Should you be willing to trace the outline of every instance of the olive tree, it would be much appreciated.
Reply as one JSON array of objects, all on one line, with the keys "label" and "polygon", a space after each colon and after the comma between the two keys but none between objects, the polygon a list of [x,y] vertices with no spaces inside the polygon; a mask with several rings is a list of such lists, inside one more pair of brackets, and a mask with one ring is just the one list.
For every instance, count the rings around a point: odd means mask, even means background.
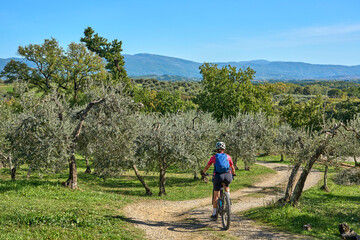
[{"label": "olive tree", "polygon": [[166,195],[165,184],[166,186],[166,173],[169,166],[176,165],[184,166],[185,165],[190,164],[187,155],[189,148],[187,144],[187,136],[186,131],[188,124],[182,114],[169,114],[164,116],[156,114],[151,114],[147,115],[143,115],[138,119],[141,123],[140,135],[136,140],[137,145],[136,156],[142,159],[143,163],[147,168],[149,170],[159,170],[159,196]]},{"label": "olive tree", "polygon": [[281,157],[280,161],[284,161],[284,156],[289,150],[290,145],[294,139],[295,131],[290,125],[286,123],[282,123],[277,127],[273,128],[274,131],[271,133],[273,133],[271,139],[273,144],[272,145],[273,150],[277,153],[280,153]]},{"label": "olive tree", "polygon": [[[335,144],[338,140],[337,137],[339,130],[343,124],[339,123],[330,123],[323,126],[321,132],[306,130],[298,129],[298,136],[293,139],[292,147],[289,152],[291,156],[295,161],[288,183],[285,195],[281,202],[289,203],[293,205],[297,204],[302,194],[304,188],[305,182],[315,162],[319,160],[321,156],[330,154],[335,155],[336,148],[334,148]],[[295,182],[295,177],[298,172],[302,163],[304,166],[294,188],[292,188]]]},{"label": "olive tree", "polygon": [[[29,166],[28,176],[30,176],[31,171],[35,169],[40,171],[45,170],[57,171],[61,169],[66,158],[68,157],[66,149],[68,148],[68,134],[70,130],[70,123],[63,114],[65,110],[66,106],[62,104],[61,96],[54,94],[47,95],[41,98],[37,96],[33,91],[29,91],[26,84],[19,83],[16,88],[17,94],[20,96],[18,100],[13,100],[17,110],[13,109],[11,113],[2,115],[3,117],[10,116],[6,121],[1,121],[3,131],[2,140],[5,135],[6,142],[3,146],[8,154],[10,168],[12,171],[12,179],[15,179],[16,169],[20,166],[25,163]],[[6,104],[5,100],[2,104]]]},{"label": "olive tree", "polygon": [[69,156],[67,149],[69,148],[69,137],[71,130],[71,123],[67,117],[59,117],[60,107],[61,109],[64,105],[58,105],[58,99],[54,99],[55,96],[48,95],[33,105],[24,108],[17,118],[16,126],[9,135],[9,138],[13,149],[12,153],[14,157],[14,165],[19,166],[24,163],[29,164],[28,177],[30,177],[31,171],[35,170],[40,171],[46,171],[57,172],[64,169],[64,165]]},{"label": "olive tree", "polygon": [[192,111],[187,112],[182,114],[182,115],[187,126],[184,130],[186,135],[187,155],[183,156],[188,159],[189,164],[186,164],[184,167],[194,172],[194,179],[198,178],[198,175],[197,175],[204,166],[214,148],[216,138],[219,133],[219,129],[218,124],[212,117],[209,113],[198,112]]},{"label": "olive tree", "polygon": [[13,131],[13,127],[15,127],[16,115],[13,108],[16,103],[14,99],[5,99],[0,102],[0,168],[8,166],[10,170],[12,179],[15,180],[16,169],[13,164],[12,146],[9,140],[9,134]]},{"label": "olive tree", "polygon": [[346,131],[343,131],[343,140],[346,144],[345,143],[342,149],[344,150],[343,156],[349,156],[353,157],[355,164],[355,166],[360,166],[360,164],[357,159],[358,158],[356,157],[360,155],[360,116],[356,115],[353,119],[348,122],[346,128],[345,126]]},{"label": "olive tree", "polygon": [[245,166],[245,170],[250,170],[250,165],[255,162],[255,158],[259,152],[263,149],[265,140],[267,136],[268,128],[268,124],[267,119],[265,115],[261,113],[255,114],[238,114],[235,118],[230,121],[229,120],[225,123],[223,135],[228,147],[227,149],[234,159],[234,163],[237,169],[238,159],[243,159]]}]

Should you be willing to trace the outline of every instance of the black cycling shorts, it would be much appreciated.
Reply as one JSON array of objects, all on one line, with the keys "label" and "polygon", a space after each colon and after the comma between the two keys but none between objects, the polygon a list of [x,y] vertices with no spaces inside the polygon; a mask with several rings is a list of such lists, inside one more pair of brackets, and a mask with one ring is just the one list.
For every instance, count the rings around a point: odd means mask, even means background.
[{"label": "black cycling shorts", "polygon": [[233,178],[231,173],[229,172],[225,173],[218,174],[216,173],[213,177],[212,182],[213,180],[213,185],[214,191],[221,191],[219,190],[223,187],[221,183],[224,182],[225,186],[228,187],[231,182],[232,182]]}]

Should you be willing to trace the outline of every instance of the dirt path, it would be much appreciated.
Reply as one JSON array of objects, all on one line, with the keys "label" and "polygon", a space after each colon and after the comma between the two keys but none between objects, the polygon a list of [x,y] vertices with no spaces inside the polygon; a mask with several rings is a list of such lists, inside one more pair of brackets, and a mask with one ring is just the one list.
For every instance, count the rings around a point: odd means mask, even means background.
[{"label": "dirt path", "polygon": [[[225,239],[306,239],[300,236],[296,236],[281,232],[278,232],[268,227],[255,225],[253,221],[248,220],[237,214],[232,215],[231,226],[228,231],[221,230],[221,221],[212,222],[209,218],[212,210],[211,203],[211,197],[208,198],[183,201],[162,201],[160,200],[148,201],[126,206],[124,210],[126,216],[130,222],[134,223],[136,227],[144,230],[148,239]],[[282,164],[261,162],[260,164],[274,169],[278,172],[270,178],[258,183],[251,187],[236,191],[231,193],[232,205],[232,213],[235,213],[255,207],[263,206],[275,201],[283,196],[285,186],[290,173],[289,167]],[[305,185],[306,189],[316,184],[321,179],[321,173],[313,171],[309,175]]]}]

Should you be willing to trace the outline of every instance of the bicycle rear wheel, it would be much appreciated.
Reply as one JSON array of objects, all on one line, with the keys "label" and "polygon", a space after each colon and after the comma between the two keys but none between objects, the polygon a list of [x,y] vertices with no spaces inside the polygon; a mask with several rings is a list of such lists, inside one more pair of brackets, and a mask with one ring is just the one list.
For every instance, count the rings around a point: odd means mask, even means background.
[{"label": "bicycle rear wheel", "polygon": [[224,192],[222,204],[223,204],[222,209],[221,215],[222,217],[222,224],[224,229],[227,230],[229,229],[230,225],[231,206],[230,203],[230,197],[228,192]]}]

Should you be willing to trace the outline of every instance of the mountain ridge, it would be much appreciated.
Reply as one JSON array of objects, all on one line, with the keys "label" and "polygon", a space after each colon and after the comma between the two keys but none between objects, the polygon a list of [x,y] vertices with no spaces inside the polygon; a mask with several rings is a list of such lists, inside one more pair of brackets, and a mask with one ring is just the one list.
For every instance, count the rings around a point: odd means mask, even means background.
[{"label": "mountain ridge", "polygon": [[[245,61],[213,62],[220,67],[223,67],[229,65],[239,68],[243,68],[250,67],[256,71],[254,80],[301,80],[310,79],[333,80],[347,80],[360,79],[360,65],[347,66],[345,65],[319,64],[313,64],[302,62],[278,61],[270,61],[262,59],[257,60]],[[202,63],[179,58],[147,53],[139,53],[134,55],[128,54],[123,54],[125,61],[125,68],[130,76],[134,77],[154,75],[161,76],[178,76],[193,79],[200,79],[201,77],[199,70],[199,67]],[[0,72],[11,59],[19,61],[25,61],[20,58],[0,58]],[[31,66],[33,64],[27,63]]]}]

